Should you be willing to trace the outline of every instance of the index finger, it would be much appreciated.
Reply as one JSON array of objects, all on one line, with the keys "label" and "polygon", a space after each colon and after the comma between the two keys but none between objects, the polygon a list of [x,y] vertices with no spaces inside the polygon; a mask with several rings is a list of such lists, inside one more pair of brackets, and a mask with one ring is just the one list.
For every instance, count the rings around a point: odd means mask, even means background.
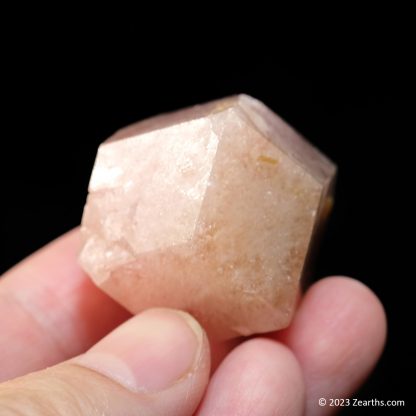
[{"label": "index finger", "polygon": [[77,260],[79,245],[79,230],[75,229],[55,240],[8,271],[0,280],[0,326],[1,330],[0,351],[0,381],[8,379],[55,364],[61,361],[82,353],[115,327],[130,316],[129,313],[95,286],[78,265]]}]

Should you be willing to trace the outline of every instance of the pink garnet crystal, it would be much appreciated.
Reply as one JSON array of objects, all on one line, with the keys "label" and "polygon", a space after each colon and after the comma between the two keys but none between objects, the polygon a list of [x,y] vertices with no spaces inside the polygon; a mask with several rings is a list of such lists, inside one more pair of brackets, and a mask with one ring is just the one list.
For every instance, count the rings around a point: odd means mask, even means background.
[{"label": "pink garnet crystal", "polygon": [[100,145],[89,186],[89,193],[82,220],[83,247],[80,258],[82,266],[100,288],[134,314],[150,307],[171,307],[189,311],[202,323],[210,334],[221,339],[276,330],[288,326],[294,312],[301,276],[316,233],[330,206],[332,185],[336,170],[335,165],[262,103],[246,95],[239,95],[148,119],[120,130]]}]

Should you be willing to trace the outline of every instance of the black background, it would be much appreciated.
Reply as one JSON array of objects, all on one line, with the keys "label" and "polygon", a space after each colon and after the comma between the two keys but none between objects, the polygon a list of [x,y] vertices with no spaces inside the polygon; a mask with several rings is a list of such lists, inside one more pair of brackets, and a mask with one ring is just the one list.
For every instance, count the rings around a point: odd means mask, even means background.
[{"label": "black background", "polygon": [[413,354],[413,291],[414,268],[410,266],[414,256],[413,197],[415,92],[413,76],[411,34],[405,23],[398,33],[383,24],[352,37],[358,28],[352,23],[336,30],[337,23],[321,35],[307,30],[297,37],[298,25],[289,32],[280,33],[273,29],[252,37],[253,28],[224,31],[215,25],[200,27],[197,22],[184,31],[174,25],[168,27],[159,41],[160,25],[144,30],[142,17],[136,21],[112,21],[91,26],[90,22],[63,25],[60,21],[48,24],[18,25],[5,33],[2,44],[2,101],[0,230],[1,234],[0,271],[4,270],[43,244],[79,223],[81,216],[90,173],[98,144],[118,128],[147,116],[239,92],[247,93],[261,99],[334,160],[339,167],[335,209],[319,255],[315,278],[333,274],[351,275],[363,281],[373,289],[385,304],[389,323],[388,343],[381,362],[365,386],[355,397],[366,399],[405,399],[407,408],[393,412],[410,412],[413,385],[407,379],[415,373]]}]

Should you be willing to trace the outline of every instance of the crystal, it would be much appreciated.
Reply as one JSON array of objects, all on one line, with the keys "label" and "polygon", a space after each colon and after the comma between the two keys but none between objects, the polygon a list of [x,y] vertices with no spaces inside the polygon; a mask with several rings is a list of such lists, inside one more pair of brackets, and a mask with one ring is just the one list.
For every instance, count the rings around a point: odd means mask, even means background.
[{"label": "crystal", "polygon": [[239,95],[144,120],[120,130],[100,145],[89,185],[89,193],[82,220],[83,245],[80,257],[82,266],[100,288],[134,314],[150,307],[169,307],[183,309],[193,314],[213,336],[222,339],[277,330],[289,324],[295,308],[302,272],[318,230],[329,210],[336,166],[261,102],[246,95]]}]

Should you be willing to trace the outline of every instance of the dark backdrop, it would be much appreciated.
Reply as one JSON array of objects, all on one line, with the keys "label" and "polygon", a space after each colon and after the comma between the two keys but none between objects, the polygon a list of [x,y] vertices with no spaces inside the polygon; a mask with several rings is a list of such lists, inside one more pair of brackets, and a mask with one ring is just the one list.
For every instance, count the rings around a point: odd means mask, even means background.
[{"label": "dark backdrop", "polygon": [[59,22],[46,26],[20,27],[21,31],[9,32],[3,40],[2,65],[5,72],[2,81],[1,186],[0,223],[1,236],[0,271],[4,270],[43,244],[79,223],[87,190],[88,181],[98,144],[118,128],[153,114],[244,91],[261,99],[333,159],[339,167],[335,209],[320,252],[315,277],[336,274],[351,275],[363,281],[377,293],[385,305],[389,322],[388,342],[381,363],[356,398],[406,399],[408,408],[395,412],[410,412],[412,392],[411,385],[407,380],[415,371],[413,356],[413,291],[414,268],[409,267],[414,257],[413,196],[415,94],[411,50],[404,41],[391,37],[391,32],[376,32],[353,40],[349,35],[333,39],[333,32],[311,38],[307,32],[298,39],[291,34],[283,37],[272,31],[266,35],[270,43],[235,33],[221,33],[217,37],[201,42],[197,25],[182,36],[171,37],[168,31],[160,41],[134,23],[63,26]]}]

